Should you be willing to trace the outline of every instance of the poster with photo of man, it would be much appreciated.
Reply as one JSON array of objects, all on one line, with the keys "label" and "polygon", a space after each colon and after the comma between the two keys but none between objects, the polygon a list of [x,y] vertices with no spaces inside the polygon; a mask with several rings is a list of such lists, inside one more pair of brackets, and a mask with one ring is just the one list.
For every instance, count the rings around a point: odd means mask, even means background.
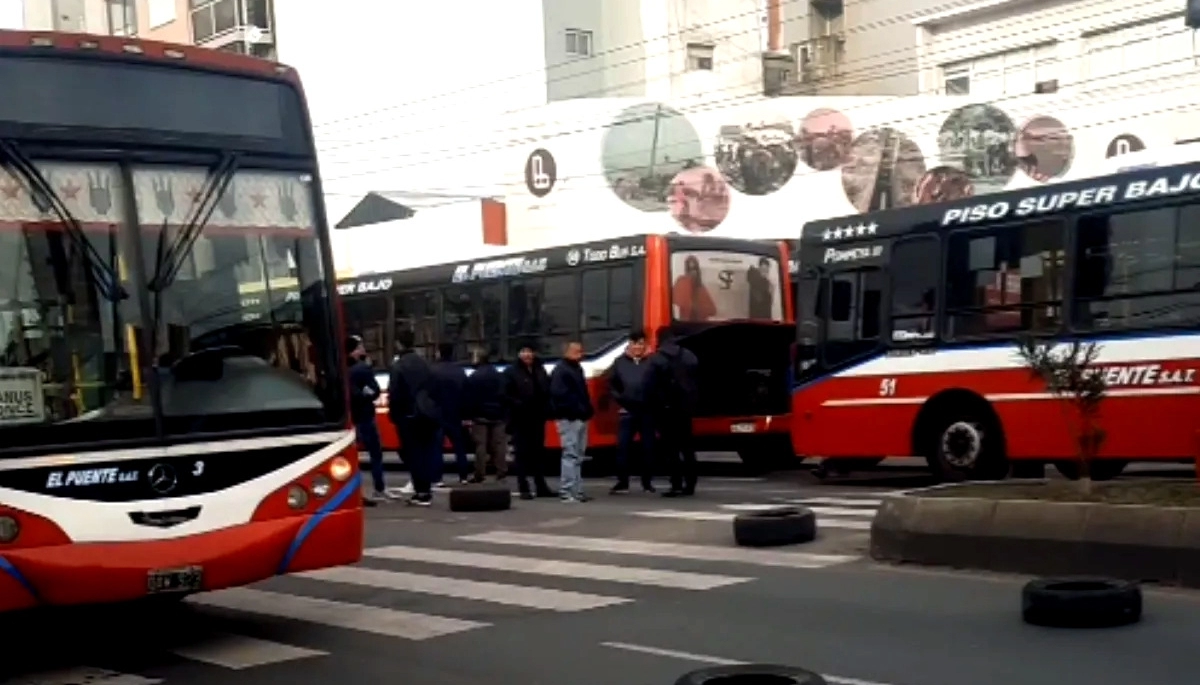
[{"label": "poster with photo of man", "polygon": [[736,320],[783,321],[783,306],[779,260],[768,256],[713,250],[686,250],[673,253],[671,257],[672,301],[673,316],[677,321],[696,322],[714,322]]}]

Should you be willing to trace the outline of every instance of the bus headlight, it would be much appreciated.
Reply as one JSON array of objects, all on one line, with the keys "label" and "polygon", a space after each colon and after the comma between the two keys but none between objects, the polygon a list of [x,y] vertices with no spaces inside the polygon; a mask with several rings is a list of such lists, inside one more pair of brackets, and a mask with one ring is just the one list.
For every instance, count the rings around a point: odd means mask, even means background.
[{"label": "bus headlight", "polygon": [[348,460],[343,457],[337,457],[331,461],[329,468],[330,475],[338,482],[344,482],[352,475],[352,466]]},{"label": "bus headlight", "polygon": [[312,494],[319,498],[322,498],[328,495],[331,490],[332,485],[329,479],[321,475],[318,475],[313,478],[312,489]]},{"label": "bus headlight", "polygon": [[20,526],[16,519],[8,516],[0,516],[0,543],[11,543],[17,538],[20,532]]},{"label": "bus headlight", "polygon": [[308,503],[309,497],[307,492],[301,486],[292,486],[288,491],[287,503],[290,508],[297,509],[303,509]]}]

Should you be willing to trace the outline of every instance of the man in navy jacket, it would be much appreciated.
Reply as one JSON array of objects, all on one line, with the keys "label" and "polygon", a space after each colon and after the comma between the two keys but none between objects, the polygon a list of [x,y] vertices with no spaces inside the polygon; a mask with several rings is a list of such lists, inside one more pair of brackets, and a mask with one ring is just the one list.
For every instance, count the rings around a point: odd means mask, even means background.
[{"label": "man in navy jacket", "polygon": [[643,490],[653,493],[654,444],[655,430],[653,418],[647,398],[649,364],[645,356],[646,346],[646,336],[642,331],[637,330],[630,333],[626,350],[614,363],[609,380],[609,392],[619,407],[617,467],[618,481],[611,490],[612,495],[628,492],[630,473],[629,460],[636,436],[641,438],[641,477]]},{"label": "man in navy jacket", "polygon": [[584,502],[590,499],[583,493],[582,472],[583,458],[587,448],[588,422],[594,414],[584,372],[581,365],[583,350],[581,343],[574,341],[566,343],[563,357],[555,366],[550,378],[550,394],[551,414],[559,434],[562,451],[560,496],[564,503]]},{"label": "man in navy jacket", "polygon": [[374,370],[369,362],[362,339],[358,336],[352,335],[346,340],[346,350],[350,366],[348,373],[350,392],[350,411],[359,446],[369,453],[373,490],[372,495],[363,501],[369,506],[374,506],[376,502],[387,497],[384,478],[382,445],[376,422],[375,401],[382,395],[382,391],[376,379]]},{"label": "man in navy jacket", "polygon": [[[465,369],[454,361],[454,344],[441,344],[438,348],[438,360],[432,365],[433,387],[436,400],[441,410],[441,432],[450,443],[454,452],[460,485],[468,482],[470,466],[467,455],[467,437],[463,427],[464,417],[461,410],[463,401],[464,386],[467,379]],[[442,487],[444,474],[444,459],[440,456],[435,462],[432,477],[434,488]]]}]

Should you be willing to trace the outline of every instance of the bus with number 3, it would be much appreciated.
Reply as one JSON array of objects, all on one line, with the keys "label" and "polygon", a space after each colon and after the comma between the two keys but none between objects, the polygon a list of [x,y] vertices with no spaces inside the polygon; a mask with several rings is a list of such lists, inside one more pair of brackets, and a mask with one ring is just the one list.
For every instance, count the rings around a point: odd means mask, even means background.
[{"label": "bus with number 3", "polygon": [[1048,463],[1069,478],[1079,478],[1077,447],[1068,413],[1018,356],[1016,341],[1031,336],[1048,341],[1080,340],[1095,343],[1098,355],[1090,372],[1101,374],[1107,386],[1098,421],[1106,436],[1090,474],[1093,479],[1115,478],[1132,459],[1193,460],[1198,448],[1195,420],[1200,404],[1200,162],[1169,165],[1137,164],[1120,173],[1084,180],[973,197],[937,205],[907,207],[806,224],[799,243],[798,340],[794,351],[793,444],[798,454],[860,460],[909,455],[925,457],[934,473],[948,479],[987,479],[1040,474]]},{"label": "bus with number 3", "polygon": [[295,72],[281,65],[241,55],[120,37],[0,31],[0,75],[15,94],[0,105],[0,610],[170,597],[247,584],[278,574],[352,563],[361,558],[363,527],[358,461],[348,423],[342,335],[314,146],[305,102]]}]

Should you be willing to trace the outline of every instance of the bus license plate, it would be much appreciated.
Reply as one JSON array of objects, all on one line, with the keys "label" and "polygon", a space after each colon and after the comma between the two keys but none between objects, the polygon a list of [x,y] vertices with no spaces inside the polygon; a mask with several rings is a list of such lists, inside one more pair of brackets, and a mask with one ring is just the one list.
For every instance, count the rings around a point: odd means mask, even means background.
[{"label": "bus license plate", "polygon": [[756,431],[756,425],[753,423],[735,423],[731,425],[731,432],[736,433],[752,433]]},{"label": "bus license plate", "polygon": [[147,594],[175,593],[184,592],[193,592],[201,590],[203,575],[202,568],[198,566],[189,566],[180,568],[151,570],[148,575],[147,586]]}]

